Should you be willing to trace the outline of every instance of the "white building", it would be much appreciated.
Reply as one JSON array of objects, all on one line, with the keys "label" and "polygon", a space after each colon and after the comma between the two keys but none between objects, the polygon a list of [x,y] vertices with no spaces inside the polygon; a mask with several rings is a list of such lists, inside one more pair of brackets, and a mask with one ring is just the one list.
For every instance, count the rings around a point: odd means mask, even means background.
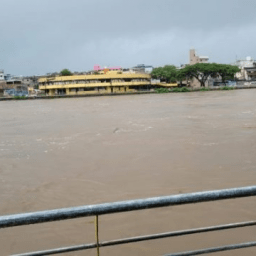
[{"label": "white building", "polygon": [[236,74],[236,78],[240,79],[241,80],[250,80],[255,79],[256,67],[256,61],[254,60],[250,57],[246,57],[246,59],[244,60],[237,60],[235,64],[236,65],[242,70],[240,72]]}]

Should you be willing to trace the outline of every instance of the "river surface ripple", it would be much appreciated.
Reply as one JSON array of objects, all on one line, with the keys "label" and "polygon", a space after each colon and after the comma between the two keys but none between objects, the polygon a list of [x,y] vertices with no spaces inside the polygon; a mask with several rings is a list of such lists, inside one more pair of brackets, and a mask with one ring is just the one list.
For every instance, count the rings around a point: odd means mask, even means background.
[{"label": "river surface ripple", "polygon": [[[199,92],[180,94],[166,94],[44,100],[0,102],[0,215],[51,209],[173,194],[255,185],[256,177],[256,89],[221,92]],[[105,216],[100,217],[100,241],[140,235],[251,220],[255,220],[256,204],[255,198],[227,200],[227,201],[172,207]],[[0,230],[0,256],[10,254],[94,242],[94,218],[81,218],[81,219]],[[174,238],[170,238],[101,249],[101,255],[161,255],[174,252],[256,240],[255,227]],[[227,252],[217,255],[256,255],[256,250],[251,248],[247,250]],[[96,255],[94,250],[64,255]]]}]

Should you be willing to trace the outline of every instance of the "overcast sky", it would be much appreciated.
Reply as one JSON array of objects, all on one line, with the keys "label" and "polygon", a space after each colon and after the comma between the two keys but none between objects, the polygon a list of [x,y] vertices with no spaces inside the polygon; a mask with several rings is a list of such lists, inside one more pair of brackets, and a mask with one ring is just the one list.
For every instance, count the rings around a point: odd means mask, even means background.
[{"label": "overcast sky", "polygon": [[256,59],[256,0],[126,0],[15,0],[0,0],[0,69],[4,69],[6,73],[18,75],[35,75],[58,71],[64,68],[68,68],[73,71],[79,71],[92,70],[94,63],[103,66],[114,66],[130,67],[143,63],[148,65],[159,66],[167,64],[173,64],[178,65],[188,63],[188,52],[191,47],[195,48],[200,55],[209,56],[211,62],[232,63],[236,58],[244,58],[249,55]]}]

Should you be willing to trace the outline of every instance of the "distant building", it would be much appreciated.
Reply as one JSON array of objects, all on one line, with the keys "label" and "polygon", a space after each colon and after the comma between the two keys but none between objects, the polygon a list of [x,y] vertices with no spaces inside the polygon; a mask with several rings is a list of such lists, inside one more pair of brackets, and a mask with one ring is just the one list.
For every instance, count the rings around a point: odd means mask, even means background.
[{"label": "distant building", "polygon": [[100,65],[94,65],[94,71],[104,71],[105,69],[112,70],[120,70],[123,68],[121,66],[107,67],[109,68],[104,67],[106,68],[101,68]]},{"label": "distant building", "polygon": [[4,70],[0,70],[0,96],[1,98],[4,94],[4,92],[5,90],[13,88],[12,86],[8,85],[7,84],[5,78]]},{"label": "distant building", "polygon": [[153,66],[142,64],[138,64],[138,65],[132,68],[132,70],[143,73],[151,73],[153,69]]},{"label": "distant building", "polygon": [[192,65],[199,63],[208,63],[209,59],[209,57],[207,56],[198,56],[196,53],[195,49],[191,48],[193,49],[190,49],[189,56],[189,64]]},{"label": "distant building", "polygon": [[[189,65],[193,65],[199,63],[208,63],[209,59],[209,57],[207,56],[198,56],[195,50],[196,49],[191,48],[189,52]],[[193,78],[192,80],[191,78],[190,86],[193,87],[200,87],[200,83],[197,79]],[[206,85],[208,84],[206,80]]]},{"label": "distant building", "polygon": [[36,76],[27,77],[19,76],[14,76],[10,74],[6,74],[5,75],[4,70],[0,70],[0,96],[6,95],[13,96],[27,95],[28,93],[28,88],[34,88],[38,86],[38,81],[37,83],[38,77]]},{"label": "distant building", "polygon": [[4,78],[7,82],[7,80],[11,80],[12,78],[11,74],[6,74],[5,76],[4,74]]},{"label": "distant building", "polygon": [[12,85],[13,87],[16,86],[21,86],[22,84],[22,80],[20,78],[16,77],[12,77],[8,80],[6,80],[6,84],[8,85]]},{"label": "distant building", "polygon": [[117,67],[107,68],[102,69],[98,66],[94,66],[94,73],[83,75],[62,76],[39,78],[39,89],[44,91],[49,96],[58,94],[69,95],[100,94],[101,93],[114,93],[133,92],[143,90],[150,90],[150,75],[146,74],[141,74],[133,72],[124,72]]},{"label": "distant building", "polygon": [[12,88],[14,89],[8,89],[4,91],[4,96],[5,96],[9,97],[8,96],[12,97],[16,96],[25,97],[23,96],[27,97],[29,95],[28,90],[16,89]]},{"label": "distant building", "polygon": [[240,72],[236,74],[236,78],[240,80],[256,80],[256,61],[251,58],[252,57],[248,57],[244,60],[237,60],[234,65],[237,65],[241,70]]},{"label": "distant building", "polygon": [[4,93],[6,90],[13,89],[13,86],[11,85],[7,85],[6,81],[4,80],[0,80],[0,97],[4,96]]},{"label": "distant building", "polygon": [[85,75],[58,76],[54,77],[42,77],[38,79],[39,85],[39,89],[45,92],[46,94],[51,96],[60,94],[65,95],[82,95],[93,94],[122,93],[129,92],[148,91],[152,90],[157,87],[170,87],[177,86],[177,84],[172,84],[162,83],[152,84],[150,74],[138,72],[128,69],[119,69],[119,67],[106,68],[102,69],[98,66],[94,66],[94,71],[89,72]]},{"label": "distant building", "polygon": [[29,87],[36,87],[38,84],[38,77],[36,76],[31,76],[29,77],[22,77],[22,84],[23,84]]}]

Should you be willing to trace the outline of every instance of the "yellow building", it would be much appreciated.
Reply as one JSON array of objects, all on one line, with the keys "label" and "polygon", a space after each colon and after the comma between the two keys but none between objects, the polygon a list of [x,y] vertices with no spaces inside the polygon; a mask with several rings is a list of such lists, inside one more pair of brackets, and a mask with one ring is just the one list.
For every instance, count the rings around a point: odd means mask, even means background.
[{"label": "yellow building", "polygon": [[61,76],[39,78],[39,89],[45,91],[46,94],[52,96],[57,94],[76,95],[90,94],[111,93],[133,92],[138,91],[151,90],[151,76],[147,74],[131,72],[124,72],[120,70],[114,71],[105,70],[93,74],[83,75]]},{"label": "yellow building", "polygon": [[133,71],[112,70],[105,69],[105,70],[86,75],[59,76],[53,77],[44,77],[39,79],[39,89],[43,91],[50,96],[62,94],[63,95],[80,95],[89,94],[112,93],[136,92],[139,91],[148,91],[157,87],[170,87],[177,86],[177,84],[160,84],[151,83],[151,78],[150,74],[141,73],[137,73]]}]

